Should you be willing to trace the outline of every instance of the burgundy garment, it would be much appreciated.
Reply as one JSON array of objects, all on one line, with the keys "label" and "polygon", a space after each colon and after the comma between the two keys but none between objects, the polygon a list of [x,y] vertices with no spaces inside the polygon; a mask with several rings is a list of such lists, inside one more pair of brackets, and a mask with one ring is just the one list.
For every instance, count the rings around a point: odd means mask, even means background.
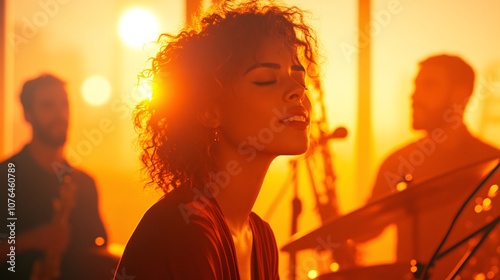
[{"label": "burgundy garment", "polygon": [[[208,198],[195,189],[179,188],[166,195],[151,207],[145,214],[128,242],[121,260],[116,271],[115,279],[132,279],[136,280],[147,279],[167,279],[206,280],[240,279],[239,275],[235,248],[230,231],[219,207],[214,198]],[[278,255],[275,238],[269,225],[254,213],[250,213],[250,224],[253,234],[252,265],[252,279],[268,280],[279,279],[278,270]]]}]

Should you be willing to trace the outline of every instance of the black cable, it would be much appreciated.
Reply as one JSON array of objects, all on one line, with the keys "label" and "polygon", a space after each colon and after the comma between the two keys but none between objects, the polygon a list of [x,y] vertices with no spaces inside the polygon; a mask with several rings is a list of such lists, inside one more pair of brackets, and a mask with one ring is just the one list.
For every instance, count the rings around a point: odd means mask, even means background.
[{"label": "black cable", "polygon": [[489,224],[484,230],[483,236],[482,236],[478,242],[469,252],[465,259],[462,259],[461,262],[458,267],[455,267],[455,270],[452,276],[447,278],[448,279],[454,279],[458,275],[465,265],[469,260],[475,253],[486,239],[491,232],[495,228],[498,223],[498,217],[494,222]]},{"label": "black cable", "polygon": [[481,227],[465,237],[461,240],[442,252],[443,253],[438,254],[437,258],[439,259],[443,257],[454,250],[461,245],[468,241],[472,238],[480,233],[484,232],[492,226],[492,224],[497,224],[500,220],[500,216],[496,218],[491,222]]}]

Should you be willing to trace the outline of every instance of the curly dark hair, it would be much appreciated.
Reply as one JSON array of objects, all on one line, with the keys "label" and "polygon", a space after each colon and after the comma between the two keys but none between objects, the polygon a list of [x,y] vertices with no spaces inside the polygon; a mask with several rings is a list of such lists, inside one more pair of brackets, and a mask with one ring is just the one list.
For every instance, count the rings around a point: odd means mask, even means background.
[{"label": "curly dark hair", "polygon": [[139,134],[138,143],[142,149],[141,158],[147,174],[150,178],[148,185],[155,185],[166,193],[180,186],[200,188],[209,181],[209,174],[216,169],[211,149],[212,141],[212,128],[204,126],[198,119],[199,111],[207,104],[212,104],[229,92],[237,67],[244,59],[255,53],[261,42],[271,36],[280,38],[291,51],[295,53],[308,72],[309,82],[314,85],[318,75],[317,52],[315,35],[309,26],[304,22],[303,11],[296,7],[284,7],[273,4],[265,5],[255,1],[238,4],[228,1],[198,20],[198,26],[183,30],[177,35],[162,34],[158,41],[161,45],[160,50],[152,61],[152,68],[142,72],[141,78],[152,78],[153,93],[151,99],[146,99],[139,104],[134,112],[134,124]]}]

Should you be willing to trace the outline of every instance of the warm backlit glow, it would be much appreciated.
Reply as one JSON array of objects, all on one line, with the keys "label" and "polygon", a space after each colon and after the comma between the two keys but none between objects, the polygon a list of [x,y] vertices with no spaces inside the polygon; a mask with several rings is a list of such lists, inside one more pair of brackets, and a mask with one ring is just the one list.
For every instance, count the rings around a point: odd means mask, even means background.
[{"label": "warm backlit glow", "polygon": [[484,210],[483,209],[482,205],[476,205],[474,209],[474,210],[476,213],[480,213]]},{"label": "warm backlit glow", "polygon": [[336,262],[334,262],[330,264],[330,269],[332,272],[336,272],[338,271],[340,267],[338,263]]},{"label": "warm backlit glow", "polygon": [[314,279],[318,277],[318,272],[315,270],[310,270],[307,274],[309,279]]},{"label": "warm backlit glow", "polygon": [[142,100],[147,99],[151,99],[152,97],[152,86],[151,79],[141,79],[138,84],[135,85],[133,90],[132,97],[134,102],[139,102]]},{"label": "warm backlit glow", "polygon": [[102,105],[108,101],[111,95],[111,86],[109,82],[105,77],[99,76],[90,76],[83,82],[81,90],[82,92],[83,98],[88,104],[96,106]]},{"label": "warm backlit glow", "polygon": [[146,43],[150,42],[154,42],[157,38],[159,34],[159,25],[156,17],[152,13],[147,10],[138,8],[134,8],[129,10],[121,17],[119,25],[119,33],[121,38],[124,42],[130,46],[137,48],[142,47]]},{"label": "warm backlit glow", "polygon": [[490,198],[485,198],[483,201],[482,206],[485,211],[486,211],[490,210],[492,206],[492,202]]},{"label": "warm backlit glow", "polygon": [[414,259],[413,258],[410,262],[411,268],[410,266],[410,270],[412,273],[416,273],[418,270],[418,265],[417,267],[418,262]]},{"label": "warm backlit glow", "polygon": [[95,238],[95,243],[97,246],[101,246],[104,245],[105,241],[103,237],[99,237]]},{"label": "warm backlit glow", "polygon": [[404,177],[404,179],[407,181],[405,182],[409,182],[413,180],[413,178],[412,174],[406,174]]},{"label": "warm backlit glow", "polygon": [[406,189],[407,187],[407,183],[405,182],[400,182],[396,185],[396,189],[399,191],[402,191]]},{"label": "warm backlit glow", "polygon": [[110,243],[107,248],[108,252],[113,255],[116,256],[122,256],[123,253],[125,248],[125,245],[116,243]]},{"label": "warm backlit glow", "polygon": [[[295,5],[311,12],[305,17],[319,35],[321,60],[320,71],[328,124],[324,130],[344,125],[349,131],[349,137],[328,142],[332,155],[332,168],[337,176],[335,191],[341,216],[362,207],[370,199],[378,169],[391,152],[421,137],[423,132],[411,129],[414,82],[419,62],[430,55],[441,53],[458,54],[471,63],[476,72],[475,93],[464,117],[472,134],[499,148],[500,131],[497,117],[500,112],[496,100],[500,93],[500,36],[495,36],[500,28],[500,1],[430,1],[372,1],[372,44],[360,46],[356,39],[367,34],[365,26],[358,26],[358,1],[285,0],[285,5]],[[154,54],[155,45],[142,50],[144,42],[156,41],[159,33],[165,32],[175,35],[185,25],[185,1],[157,1],[78,1],[78,5],[69,4],[49,7],[49,3],[77,1],[7,1],[6,22],[11,25],[6,35],[6,87],[2,111],[1,153],[6,157],[21,147],[31,137],[29,125],[22,119],[22,108],[16,97],[19,87],[29,76],[43,72],[61,73],[68,84],[68,90],[81,95],[82,82],[90,75],[99,74],[107,78],[112,86],[110,99],[98,108],[90,105],[79,96],[71,99],[73,116],[68,146],[75,152],[70,158],[96,178],[101,216],[108,232],[107,245],[120,256],[122,250],[117,243],[125,245],[145,212],[160,196],[153,188],[143,189],[143,179],[135,143],[136,136],[131,120],[131,112],[139,98],[151,98],[151,92],[142,86],[134,87],[137,73],[151,64],[146,59]],[[290,230],[291,200],[293,196],[286,157],[279,157],[270,168],[254,208],[255,213],[271,213],[263,219],[272,227],[279,247],[291,241]],[[394,222],[375,239],[359,244],[360,261],[363,266],[397,262],[397,229]],[[304,165],[299,165],[297,193],[302,200],[302,210],[297,225],[301,235],[323,225],[316,209],[316,202]],[[470,203],[467,209],[473,216],[475,204],[481,212],[472,221],[462,221],[468,228],[465,234],[477,229],[478,223],[498,216],[500,183],[492,179],[482,192],[480,203]],[[426,142],[411,154],[424,156],[399,160],[402,172],[393,173],[408,182],[404,173],[420,168],[421,159],[430,164],[440,146],[448,146],[451,141]],[[358,83],[358,56],[361,51],[369,51],[372,62],[370,96],[362,100]],[[297,254],[296,279],[308,279],[307,272],[316,267],[319,275],[330,270],[331,261],[317,258],[313,267],[308,254]],[[372,128],[368,138],[362,138],[357,125],[360,114],[369,115]],[[280,251],[280,275],[290,273],[287,252]],[[104,141],[97,143],[81,131],[102,131]],[[147,8],[149,16],[124,15],[130,8]],[[451,196],[435,204],[444,208],[458,202],[457,197]],[[153,28],[139,27],[156,17],[159,27],[156,35]],[[321,180],[325,168],[318,163],[312,176]],[[359,112],[358,102],[368,100],[371,111]],[[405,206],[395,196],[394,215]],[[485,198],[491,198],[492,208],[487,213],[483,202]],[[361,146],[370,147],[371,153],[357,155]],[[111,120],[106,131],[101,130],[101,121]],[[416,175],[408,186],[425,180]],[[92,15],[89,20],[79,21],[80,15]],[[500,257],[500,244],[495,244],[493,249]],[[111,186],[128,185],[117,192]],[[203,7],[218,1],[204,0]],[[389,5],[397,7],[397,13],[390,12]],[[147,33],[152,33],[148,39],[138,39]],[[324,193],[323,185],[318,184],[318,192]],[[82,143],[92,143],[86,151]],[[488,277],[489,265],[482,272]],[[342,231],[351,232],[350,228],[337,228]],[[456,120],[454,112],[447,120]],[[416,198],[415,205],[420,205],[420,199]],[[443,135],[443,140],[452,135]]]},{"label": "warm backlit glow", "polygon": [[486,278],[485,274],[484,273],[480,273],[476,275],[475,274],[474,280],[485,280]]},{"label": "warm backlit glow", "polygon": [[491,186],[488,192],[488,197],[492,198],[496,196],[497,195],[499,190],[499,186],[496,184],[495,184]]}]

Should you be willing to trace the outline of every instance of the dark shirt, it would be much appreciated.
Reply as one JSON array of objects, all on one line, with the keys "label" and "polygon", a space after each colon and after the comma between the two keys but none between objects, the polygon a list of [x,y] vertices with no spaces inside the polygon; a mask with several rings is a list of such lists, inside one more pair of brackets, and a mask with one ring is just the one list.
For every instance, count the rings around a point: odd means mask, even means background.
[{"label": "dark shirt", "polygon": [[[221,211],[215,199],[206,197],[196,190],[178,188],[165,196],[148,210],[140,222],[127,245],[119,265],[115,279],[133,279],[137,280],[146,279],[205,279],[209,280],[240,279],[237,264],[237,258],[232,236]],[[251,262],[252,279],[272,280],[279,279],[278,270],[278,254],[274,235],[269,225],[258,217],[255,213],[251,213],[249,221],[253,234],[252,263]]]},{"label": "dark shirt", "polygon": [[[436,248],[445,232],[457,208],[465,198],[461,198],[458,194],[463,192],[463,195],[480,181],[465,181],[463,177],[475,170],[473,167],[500,157],[500,150],[472,136],[465,127],[461,127],[453,133],[460,133],[460,141],[455,140],[455,146],[450,147],[447,134],[443,133],[441,137],[428,136],[408,144],[394,152],[386,158],[379,169],[370,201],[398,192],[397,183],[405,181],[404,176],[411,173],[411,182],[407,183],[408,188],[429,184],[441,179],[450,178],[449,188],[458,188],[456,197],[443,198],[440,208],[426,214],[428,209],[414,209],[408,210],[408,216],[404,219],[394,221],[397,227],[397,259],[402,262],[406,262],[412,259],[426,260],[430,258],[434,249]],[[433,227],[428,221],[431,217],[437,221]],[[424,230],[424,226],[418,224],[422,222],[431,228]]]},{"label": "dark shirt", "polygon": [[[64,175],[70,175],[76,185],[75,204],[70,213],[69,222],[71,233],[70,240],[61,264],[61,279],[77,279],[73,276],[75,272],[86,279],[98,279],[84,273],[94,274],[89,267],[81,268],[91,256],[91,251],[97,248],[94,241],[98,236],[107,241],[106,233],[98,212],[97,190],[93,179],[85,173],[70,166],[66,162],[53,164],[54,172],[48,172],[36,163],[25,145],[22,151],[0,164],[0,176],[3,188],[0,192],[0,217],[2,226],[0,230],[3,243],[9,234],[5,225],[9,216],[7,204],[8,198],[7,171],[9,163],[13,163],[15,167],[15,184],[15,229],[16,236],[52,221],[54,215],[53,200],[59,196],[60,179]],[[15,266],[15,273],[7,271],[9,265],[1,264],[0,279],[29,279],[35,261],[41,259],[44,255],[44,251],[30,250],[18,255],[16,253]],[[111,278],[112,267],[108,267],[105,280]]]}]

